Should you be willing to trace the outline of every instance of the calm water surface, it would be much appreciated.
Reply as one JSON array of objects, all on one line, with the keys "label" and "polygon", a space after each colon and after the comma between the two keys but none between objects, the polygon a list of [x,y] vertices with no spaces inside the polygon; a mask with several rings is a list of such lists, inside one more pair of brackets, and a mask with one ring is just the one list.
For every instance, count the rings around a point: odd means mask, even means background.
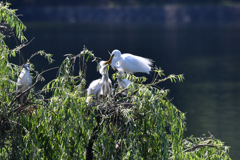
[{"label": "calm water surface", "polygon": [[[166,27],[160,26],[152,26],[100,25],[92,24],[90,25],[76,24],[27,23],[28,30],[25,33],[29,41],[33,36],[35,39],[31,44],[23,49],[25,59],[38,50],[43,50],[54,55],[55,61],[53,65],[48,66],[46,60],[39,58],[32,59],[39,71],[50,67],[58,65],[64,60],[63,55],[68,53],[77,54],[81,51],[84,45],[96,55],[106,61],[109,57],[108,51],[115,49],[150,58],[155,61],[155,65],[159,66],[164,70],[166,75],[173,73],[178,74],[184,73],[185,79],[184,83],[173,84],[175,83],[165,82],[158,86],[171,89],[170,97],[173,98],[173,103],[181,110],[186,113],[187,121],[187,126],[186,137],[191,135],[198,136],[204,134],[208,135],[209,130],[217,139],[221,139],[226,145],[231,146],[230,153],[233,159],[240,157],[240,140],[239,142],[240,129],[239,125],[240,119],[240,68],[240,27],[236,26],[207,26],[209,27],[196,26],[184,27],[170,26]],[[96,63],[88,64],[87,82],[101,77],[96,71]],[[47,81],[53,78],[57,72],[53,71],[45,76]],[[151,79],[152,75],[146,77]]]}]

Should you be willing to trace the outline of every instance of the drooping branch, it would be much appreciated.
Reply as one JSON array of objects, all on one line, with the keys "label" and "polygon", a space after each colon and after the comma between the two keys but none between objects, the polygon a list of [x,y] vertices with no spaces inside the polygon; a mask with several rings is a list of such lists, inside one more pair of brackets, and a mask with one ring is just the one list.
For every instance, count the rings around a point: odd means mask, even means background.
[{"label": "drooping branch", "polygon": [[208,133],[211,135],[208,137],[201,137],[202,140],[207,140],[208,139],[210,140],[206,143],[202,144],[198,144],[194,145],[189,148],[184,150],[183,152],[188,152],[196,149],[201,147],[205,147],[205,146],[218,148],[218,146],[210,144],[212,142],[211,139],[213,139],[213,135],[208,131]]},{"label": "drooping branch", "polygon": [[183,151],[184,152],[188,152],[196,149],[201,147],[205,147],[205,146],[218,148],[218,146],[209,144],[212,142],[210,140],[208,143],[202,144],[198,144],[191,147]]}]

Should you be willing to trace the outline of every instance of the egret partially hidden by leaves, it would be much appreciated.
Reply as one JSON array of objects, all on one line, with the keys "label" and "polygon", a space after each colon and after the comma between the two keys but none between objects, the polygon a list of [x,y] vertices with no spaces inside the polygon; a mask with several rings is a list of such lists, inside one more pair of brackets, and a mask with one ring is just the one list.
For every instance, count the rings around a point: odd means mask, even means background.
[{"label": "egret partially hidden by leaves", "polygon": [[[23,68],[18,78],[17,83],[16,91],[18,95],[20,94],[29,88],[32,84],[32,80],[30,74],[30,68],[29,64],[25,64],[24,66],[23,64]],[[29,94],[30,90],[28,90],[28,91],[21,95],[18,99],[18,103],[21,104],[25,103]]]},{"label": "egret partially hidden by leaves", "polygon": [[[102,78],[92,81],[89,86],[87,90],[87,94],[88,96],[86,100],[86,102],[89,102],[94,96],[94,98],[98,98],[100,95],[104,95],[105,96],[111,92],[112,88],[112,83],[109,77],[108,70],[108,65],[105,65],[105,62],[107,61],[101,61],[100,64],[100,68],[99,72],[102,76]],[[93,95],[93,97],[89,96],[92,95]]]},{"label": "egret partially hidden by leaves", "polygon": [[[124,73],[125,72],[121,69],[118,70],[119,74],[119,75],[117,79],[119,87],[122,89],[120,90],[123,90],[129,86],[130,86],[132,82],[126,79],[123,79]],[[128,90],[122,92],[123,95],[127,95],[128,91]],[[134,88],[133,89],[134,91]]]},{"label": "egret partially hidden by leaves", "polygon": [[112,64],[113,69],[117,68],[118,70],[121,69],[125,72],[129,73],[140,72],[150,74],[152,64],[152,60],[147,58],[142,57],[134,55],[128,53],[122,54],[121,53],[119,50],[114,50],[111,55],[110,59],[104,64]]}]

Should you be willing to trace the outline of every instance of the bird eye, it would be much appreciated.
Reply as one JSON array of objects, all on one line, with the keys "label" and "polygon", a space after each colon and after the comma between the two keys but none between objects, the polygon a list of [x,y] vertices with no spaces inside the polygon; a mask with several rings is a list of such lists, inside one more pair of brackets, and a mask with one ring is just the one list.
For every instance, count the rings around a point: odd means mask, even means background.
[{"label": "bird eye", "polygon": [[115,54],[114,58],[118,57],[116,56]]}]

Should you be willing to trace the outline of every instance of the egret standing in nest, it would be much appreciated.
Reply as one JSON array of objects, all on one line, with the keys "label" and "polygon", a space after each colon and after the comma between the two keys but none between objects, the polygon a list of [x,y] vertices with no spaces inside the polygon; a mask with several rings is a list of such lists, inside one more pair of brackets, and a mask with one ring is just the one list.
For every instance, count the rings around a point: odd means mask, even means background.
[{"label": "egret standing in nest", "polygon": [[152,60],[147,58],[142,57],[134,55],[128,53],[122,54],[121,53],[119,50],[114,50],[111,55],[110,59],[104,64],[112,64],[113,69],[117,68],[118,70],[121,69],[125,72],[129,73],[140,72],[150,74],[149,72],[151,71]]},{"label": "egret standing in nest", "polygon": [[102,84],[100,95],[104,95],[105,96],[111,92],[112,90],[112,83],[109,77],[108,70],[108,65],[104,65],[104,63],[107,61],[100,61],[100,67],[101,65],[100,71],[99,69],[100,74],[104,75],[106,77],[104,83],[103,81],[103,86]]},{"label": "egret standing in nest", "polygon": [[[24,66],[23,64],[23,68],[21,72],[17,81],[17,84],[16,91],[18,95],[25,91],[27,89],[32,85],[32,80],[30,74],[30,68],[29,64],[25,64]],[[25,103],[29,94],[30,90],[28,90],[28,91],[21,95],[18,99],[18,103],[22,105],[23,104]]]},{"label": "egret standing in nest", "polygon": [[[130,86],[132,82],[126,79],[123,79],[124,73],[125,72],[121,69],[118,69],[118,71],[119,75],[117,79],[119,87],[122,89],[120,90],[123,90],[129,86]],[[123,95],[127,95],[128,91],[128,90],[122,92]],[[134,88],[133,89],[134,91]]]},{"label": "egret standing in nest", "polygon": [[111,92],[112,88],[112,83],[109,77],[108,70],[108,65],[105,65],[105,62],[107,61],[101,61],[100,64],[100,68],[99,72],[102,76],[102,78],[92,81],[89,86],[87,90],[87,94],[88,96],[86,102],[88,102],[93,98],[89,96],[92,95],[93,95],[94,98],[98,98],[100,95],[104,95],[105,96]]}]

